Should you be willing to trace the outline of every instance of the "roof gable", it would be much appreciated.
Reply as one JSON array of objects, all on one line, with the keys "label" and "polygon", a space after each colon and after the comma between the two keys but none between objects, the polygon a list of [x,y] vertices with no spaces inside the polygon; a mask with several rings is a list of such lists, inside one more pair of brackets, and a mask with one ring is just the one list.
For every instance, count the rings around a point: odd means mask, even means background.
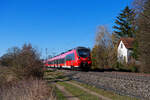
[{"label": "roof gable", "polygon": [[119,45],[121,41],[122,41],[126,48],[131,49],[133,48],[134,38],[120,38],[118,45]]}]

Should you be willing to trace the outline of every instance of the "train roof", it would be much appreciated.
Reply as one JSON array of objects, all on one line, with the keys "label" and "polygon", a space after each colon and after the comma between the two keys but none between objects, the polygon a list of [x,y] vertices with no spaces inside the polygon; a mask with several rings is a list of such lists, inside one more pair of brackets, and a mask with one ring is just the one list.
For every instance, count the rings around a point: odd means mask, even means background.
[{"label": "train roof", "polygon": [[71,49],[65,52],[63,52],[47,60],[48,61],[55,60],[56,59],[65,57],[66,55],[73,52],[73,50],[82,49],[90,49],[85,47],[79,46],[78,47]]}]

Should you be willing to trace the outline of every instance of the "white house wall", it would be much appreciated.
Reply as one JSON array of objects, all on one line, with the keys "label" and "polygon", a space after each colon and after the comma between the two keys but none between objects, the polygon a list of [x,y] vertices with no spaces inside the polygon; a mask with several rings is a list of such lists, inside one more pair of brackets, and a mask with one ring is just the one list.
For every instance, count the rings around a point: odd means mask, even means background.
[{"label": "white house wall", "polygon": [[[125,46],[121,40],[120,43],[118,47],[118,59],[119,61],[123,61],[124,60],[124,61],[128,62],[128,50]],[[121,45],[122,43],[123,47],[121,49]],[[125,58],[125,60],[123,59]]]}]

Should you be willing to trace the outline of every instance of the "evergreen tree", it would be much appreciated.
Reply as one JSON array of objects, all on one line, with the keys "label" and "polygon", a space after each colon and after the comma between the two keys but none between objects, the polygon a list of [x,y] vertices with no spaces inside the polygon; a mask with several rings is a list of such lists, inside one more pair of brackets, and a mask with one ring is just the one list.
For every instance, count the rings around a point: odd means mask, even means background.
[{"label": "evergreen tree", "polygon": [[136,35],[136,40],[137,40],[139,44],[139,48],[138,49],[140,54],[139,57],[141,64],[140,70],[143,72],[150,72],[150,0],[146,0],[146,1],[143,7],[144,8],[142,12],[140,14],[137,21],[138,22],[137,26],[138,24],[137,28],[138,26],[138,30],[136,34],[137,36]]},{"label": "evergreen tree", "polygon": [[124,37],[134,37],[134,35],[135,29],[133,25],[134,17],[135,16],[134,11],[133,11],[127,6],[119,15],[118,17],[117,15],[117,18],[115,22],[116,25],[112,27],[115,29],[114,33],[117,34],[117,38]]}]

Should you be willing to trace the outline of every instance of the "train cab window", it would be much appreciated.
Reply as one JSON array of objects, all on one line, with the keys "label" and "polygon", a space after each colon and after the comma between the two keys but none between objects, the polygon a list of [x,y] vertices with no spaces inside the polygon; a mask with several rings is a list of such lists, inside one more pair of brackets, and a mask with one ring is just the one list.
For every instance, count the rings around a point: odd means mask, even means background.
[{"label": "train cab window", "polygon": [[78,49],[78,55],[81,57],[85,58],[89,56],[90,56],[90,50],[88,49]]}]

